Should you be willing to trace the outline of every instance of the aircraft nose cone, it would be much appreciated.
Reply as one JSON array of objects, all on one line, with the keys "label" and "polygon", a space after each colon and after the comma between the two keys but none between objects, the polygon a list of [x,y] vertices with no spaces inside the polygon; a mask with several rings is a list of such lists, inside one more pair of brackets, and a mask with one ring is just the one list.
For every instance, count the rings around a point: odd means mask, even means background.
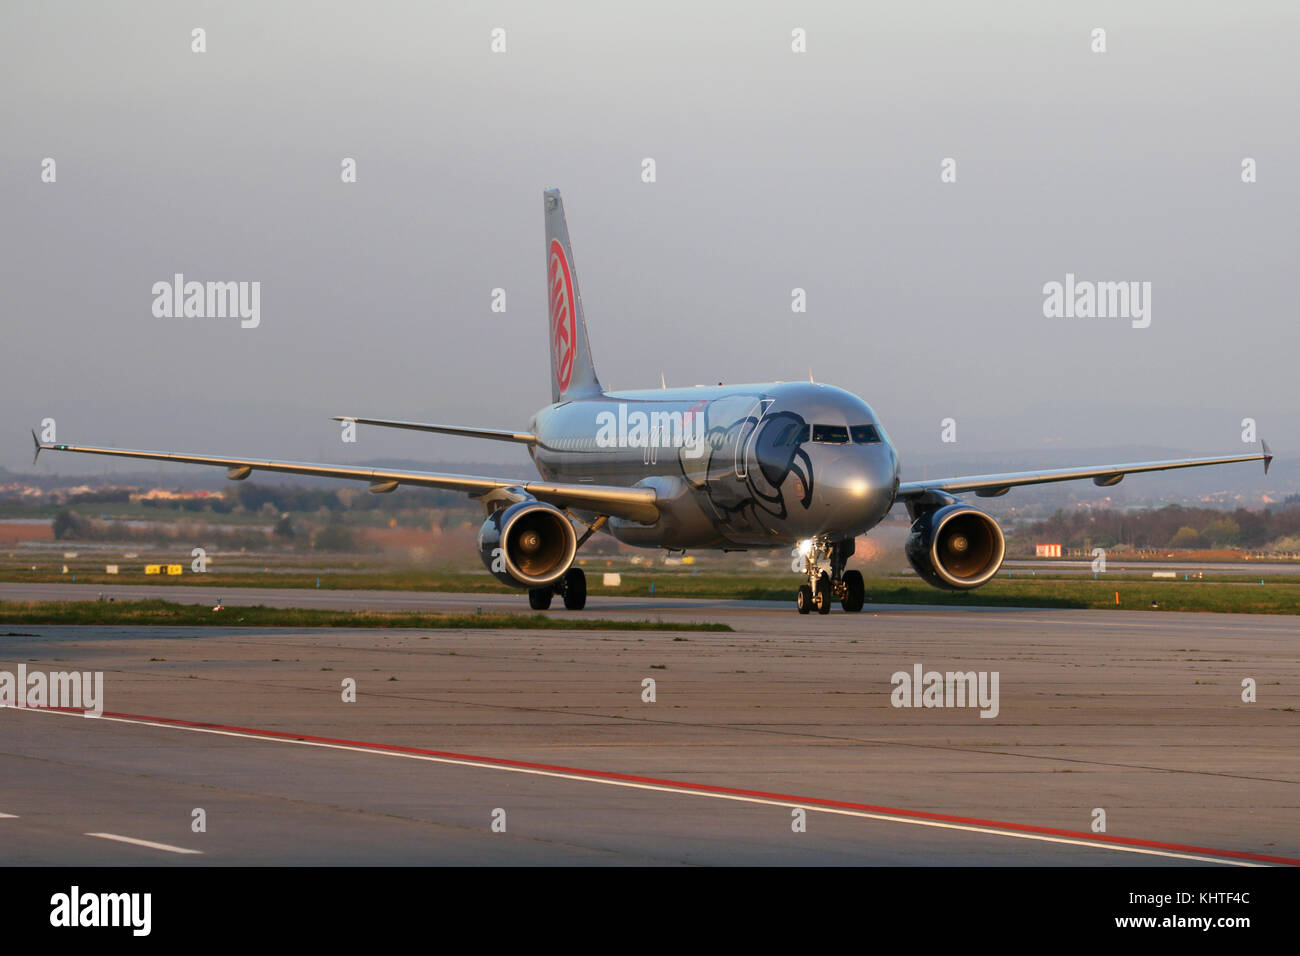
[{"label": "aircraft nose cone", "polygon": [[859,458],[857,473],[849,483],[850,492],[862,497],[875,498],[882,494],[891,497],[897,474],[896,459],[891,449],[881,446],[874,446],[863,449],[863,453]]},{"label": "aircraft nose cone", "polygon": [[822,489],[826,492],[826,505],[837,517],[837,523],[854,526],[855,533],[860,533],[876,523],[887,513],[892,504],[897,474],[896,458],[891,449],[882,445],[856,447],[837,462],[838,467],[824,469]]}]

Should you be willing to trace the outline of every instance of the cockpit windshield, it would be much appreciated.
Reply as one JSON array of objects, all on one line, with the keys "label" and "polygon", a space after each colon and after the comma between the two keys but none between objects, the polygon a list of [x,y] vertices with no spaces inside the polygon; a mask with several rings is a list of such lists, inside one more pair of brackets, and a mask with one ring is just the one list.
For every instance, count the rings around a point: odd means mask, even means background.
[{"label": "cockpit windshield", "polygon": [[787,424],[778,432],[773,444],[778,447],[799,445],[808,442],[823,444],[847,444],[851,442],[858,444],[876,444],[882,442],[882,436],[876,425],[868,424],[849,427],[825,424],[801,425]]},{"label": "cockpit windshield", "polygon": [[845,444],[849,442],[849,431],[847,427],[818,424],[813,424],[812,429],[812,439],[813,443],[834,444]]}]

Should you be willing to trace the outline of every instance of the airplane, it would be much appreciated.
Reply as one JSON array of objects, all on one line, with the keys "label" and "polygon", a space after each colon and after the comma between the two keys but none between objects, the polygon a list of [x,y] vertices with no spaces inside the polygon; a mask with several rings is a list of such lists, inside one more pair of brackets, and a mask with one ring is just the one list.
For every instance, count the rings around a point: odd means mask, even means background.
[{"label": "airplane", "polygon": [[827,614],[837,599],[845,612],[860,612],[865,602],[862,572],[847,567],[858,537],[876,526],[901,501],[913,522],[905,545],[906,558],[922,579],[939,589],[974,590],[996,576],[1005,555],[1005,538],[996,520],[958,496],[995,497],[1024,485],[1087,479],[1102,487],[1114,486],[1129,474],[1263,460],[1266,475],[1273,456],[1261,440],[1261,454],[1130,463],[901,482],[899,455],[873,408],[851,392],[821,382],[793,382],[609,391],[602,387],[594,367],[560,191],[546,189],[544,207],[552,403],[535,413],[524,431],[345,416],[337,421],[522,444],[537,468],[538,478],[491,477],[40,442],[33,431],[37,457],[44,450],[221,466],[234,481],[261,471],[365,481],[372,493],[389,493],[403,484],[464,492],[481,502],[486,516],[477,538],[481,560],[497,580],[528,593],[531,608],[545,611],[558,595],[569,610],[585,608],[587,591],[585,572],[574,564],[578,550],[598,531],[633,546],[681,551],[791,548],[792,568],[803,580],[794,597],[798,612]]}]

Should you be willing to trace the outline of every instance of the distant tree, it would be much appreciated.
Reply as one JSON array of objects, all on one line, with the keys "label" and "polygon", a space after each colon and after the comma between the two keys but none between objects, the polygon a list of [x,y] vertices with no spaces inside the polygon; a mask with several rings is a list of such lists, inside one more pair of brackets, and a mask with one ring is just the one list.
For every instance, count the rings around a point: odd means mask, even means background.
[{"label": "distant tree", "polygon": [[1171,548],[1186,549],[1200,548],[1203,544],[1200,533],[1190,526],[1182,526],[1174,535],[1167,545]]},{"label": "distant tree", "polygon": [[276,536],[291,539],[295,536],[295,531],[288,513],[282,513],[274,527],[273,532]]},{"label": "distant tree", "polygon": [[1270,538],[1269,530],[1273,522],[1273,517],[1270,509],[1265,509],[1261,512],[1238,507],[1231,515],[1231,519],[1239,525],[1240,533],[1237,543],[1249,547],[1256,547],[1261,546]]},{"label": "distant tree", "polygon": [[71,539],[78,536],[82,523],[78,517],[66,508],[57,513],[53,522],[53,535],[56,540]]},{"label": "distant tree", "polygon": [[318,550],[339,552],[356,551],[356,540],[351,528],[340,522],[335,521],[326,525],[316,533],[313,539],[313,547]]},{"label": "distant tree", "polygon": [[1234,545],[1240,540],[1240,528],[1237,522],[1228,517],[1211,521],[1204,530],[1203,535],[1214,547],[1225,547]]},{"label": "distant tree", "polygon": [[71,503],[124,503],[129,501],[130,489],[102,489],[97,491],[85,492],[73,495],[66,499]]},{"label": "distant tree", "polygon": [[1300,552],[1300,537],[1294,536],[1280,538],[1270,544],[1270,550],[1281,552]]}]

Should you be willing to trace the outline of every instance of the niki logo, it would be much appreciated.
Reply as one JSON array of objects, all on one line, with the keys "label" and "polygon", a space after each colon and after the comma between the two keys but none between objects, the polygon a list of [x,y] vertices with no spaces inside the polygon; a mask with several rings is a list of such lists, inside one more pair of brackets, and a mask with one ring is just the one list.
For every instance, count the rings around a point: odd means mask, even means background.
[{"label": "niki logo", "polygon": [[552,339],[552,351],[556,383],[561,393],[567,390],[571,381],[576,343],[576,310],[571,272],[563,248],[558,240],[551,241],[548,272],[549,311]]}]

